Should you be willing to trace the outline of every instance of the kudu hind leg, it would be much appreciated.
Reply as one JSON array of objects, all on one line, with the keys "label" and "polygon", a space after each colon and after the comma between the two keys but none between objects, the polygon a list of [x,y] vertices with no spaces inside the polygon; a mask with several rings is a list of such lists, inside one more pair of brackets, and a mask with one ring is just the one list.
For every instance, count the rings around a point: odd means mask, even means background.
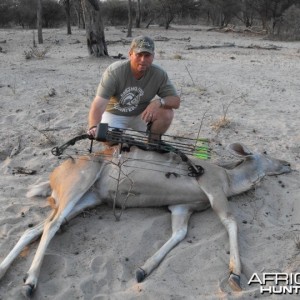
[{"label": "kudu hind leg", "polygon": [[36,240],[42,233],[45,224],[47,220],[51,220],[54,214],[54,212],[52,212],[48,217],[47,219],[33,227],[26,230],[21,237],[17,243],[3,261],[0,266],[0,279],[3,277],[7,270],[13,262],[27,245]]},{"label": "kudu hind leg", "polygon": [[[40,237],[43,231],[45,224],[51,220],[54,216],[56,212],[53,210],[46,220],[45,220],[33,227],[26,230],[20,238],[16,245],[13,248],[1,263],[0,266],[0,280],[4,276],[6,272],[13,262],[19,255],[25,247]],[[82,199],[74,208],[66,218],[65,217],[64,223],[70,220],[79,214],[85,209],[101,204],[101,202],[97,194],[92,192],[88,192]]]},{"label": "kudu hind leg", "polygon": [[38,278],[45,253],[48,246],[51,240],[60,227],[66,219],[66,218],[70,213],[74,207],[74,203],[70,202],[69,205],[62,210],[57,210],[56,214],[52,220],[46,220],[49,221],[45,223],[42,236],[31,266],[28,272],[24,278],[23,293],[26,297],[30,297],[37,285]]},{"label": "kudu hind leg", "polygon": [[101,204],[101,201],[96,193],[92,192],[88,192],[82,197],[80,202],[77,202],[75,206],[71,205],[68,208],[61,212],[59,216],[57,214],[56,219],[51,220],[55,214],[55,210],[53,215],[47,219],[47,224],[45,220],[42,224],[45,224],[44,232],[39,246],[33,262],[30,269],[26,275],[24,279],[24,287],[23,292],[27,297],[31,296],[37,284],[38,275],[47,246],[52,238],[60,227],[61,225],[70,220],[82,212],[86,209]]},{"label": "kudu hind leg", "polygon": [[190,217],[193,211],[187,206],[181,205],[176,206],[170,206],[169,209],[171,210],[172,218],[172,235],[170,239],[151,257],[145,262],[145,264],[136,271],[136,280],[139,282],[143,281],[160,263],[169,252],[180,242],[184,239],[187,233],[188,223]]}]

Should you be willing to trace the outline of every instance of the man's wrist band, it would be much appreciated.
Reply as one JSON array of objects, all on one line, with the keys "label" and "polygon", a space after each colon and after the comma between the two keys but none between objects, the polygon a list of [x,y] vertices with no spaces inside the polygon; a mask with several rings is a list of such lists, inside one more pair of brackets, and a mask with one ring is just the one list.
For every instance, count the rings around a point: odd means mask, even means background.
[{"label": "man's wrist band", "polygon": [[90,130],[97,127],[95,124],[94,126],[90,127],[89,130]]}]

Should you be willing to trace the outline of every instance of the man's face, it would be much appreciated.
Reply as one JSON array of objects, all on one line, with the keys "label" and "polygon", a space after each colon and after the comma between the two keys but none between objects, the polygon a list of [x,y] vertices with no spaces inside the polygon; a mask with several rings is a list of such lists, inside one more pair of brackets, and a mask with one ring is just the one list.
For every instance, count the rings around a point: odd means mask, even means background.
[{"label": "man's face", "polygon": [[132,50],[129,54],[131,64],[131,68],[133,72],[140,73],[144,73],[151,65],[153,61],[154,57],[154,55],[147,52],[136,53],[133,51]]}]

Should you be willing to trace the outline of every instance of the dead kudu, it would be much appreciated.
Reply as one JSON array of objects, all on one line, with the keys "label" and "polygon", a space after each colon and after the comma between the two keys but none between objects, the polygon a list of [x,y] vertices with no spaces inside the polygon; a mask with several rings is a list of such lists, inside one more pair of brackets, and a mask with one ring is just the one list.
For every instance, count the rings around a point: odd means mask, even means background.
[{"label": "dead kudu", "polygon": [[27,195],[28,197],[52,195],[49,198],[54,206],[53,210],[46,220],[26,231],[15,246],[0,265],[0,278],[2,278],[9,267],[25,246],[35,240],[41,235],[41,239],[31,266],[24,279],[23,293],[29,298],[37,285],[39,275],[45,252],[50,241],[62,224],[79,214],[85,209],[105,203],[110,204],[114,202],[119,207],[124,205],[124,198],[116,197],[116,193],[120,195],[126,195],[126,207],[157,207],[168,206],[172,216],[172,235],[166,243],[136,271],[136,278],[139,283],[146,278],[161,262],[171,249],[184,239],[187,233],[188,223],[191,214],[196,211],[201,211],[211,206],[225,227],[229,235],[230,253],[230,260],[229,265],[230,275],[228,280],[231,288],[237,291],[241,290],[240,282],[241,266],[238,244],[237,225],[234,217],[230,211],[227,198],[241,193],[250,189],[266,175],[273,175],[291,172],[290,163],[273,158],[265,154],[254,153],[242,144],[234,143],[229,146],[229,151],[243,159],[231,168],[224,168],[205,161],[192,158],[195,165],[199,164],[205,169],[204,174],[199,177],[190,177],[187,164],[173,153],[162,154],[150,151],[144,151],[135,147],[124,157],[116,158],[102,154],[87,155],[76,159],[68,159],[53,171],[49,181],[32,186]]}]

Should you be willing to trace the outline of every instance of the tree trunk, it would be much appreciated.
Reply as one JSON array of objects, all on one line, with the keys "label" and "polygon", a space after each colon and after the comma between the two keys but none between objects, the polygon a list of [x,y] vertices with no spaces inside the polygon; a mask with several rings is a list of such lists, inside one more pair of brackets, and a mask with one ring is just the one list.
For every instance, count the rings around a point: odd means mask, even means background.
[{"label": "tree trunk", "polygon": [[83,11],[86,30],[87,43],[89,54],[96,57],[108,56],[107,46],[105,40],[104,27],[101,16],[99,2],[96,0],[82,0],[82,5]]},{"label": "tree trunk", "polygon": [[128,0],[128,26],[127,37],[132,37],[132,13],[131,0]]},{"label": "tree trunk", "polygon": [[73,0],[73,5],[76,13],[77,19],[77,23],[78,29],[85,28],[84,25],[82,9],[81,0],[75,0],[75,1]]},{"label": "tree trunk", "polygon": [[71,29],[71,24],[70,11],[71,7],[70,4],[70,0],[66,0],[65,3],[66,18],[67,22],[67,34],[70,35],[72,34]]},{"label": "tree trunk", "polygon": [[78,26],[79,30],[80,28],[85,29],[85,23],[83,10],[81,5],[79,5],[78,10]]},{"label": "tree trunk", "polygon": [[137,7],[136,18],[135,22],[136,20],[135,24],[136,22],[136,28],[140,28],[141,18],[141,9],[140,0],[137,0]]},{"label": "tree trunk", "polygon": [[42,26],[42,0],[37,0],[37,22],[38,38],[38,42],[39,44],[43,44]]},{"label": "tree trunk", "polygon": [[148,29],[151,24],[154,20],[154,17],[151,17],[148,23],[147,23],[145,28],[147,28]]}]

